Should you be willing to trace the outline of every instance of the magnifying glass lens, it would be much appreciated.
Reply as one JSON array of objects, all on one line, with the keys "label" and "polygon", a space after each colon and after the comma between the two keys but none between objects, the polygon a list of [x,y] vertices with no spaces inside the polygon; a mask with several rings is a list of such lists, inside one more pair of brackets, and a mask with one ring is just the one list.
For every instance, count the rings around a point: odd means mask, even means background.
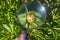
[{"label": "magnifying glass lens", "polygon": [[45,22],[46,18],[46,12],[45,7],[40,4],[37,2],[33,2],[31,3],[26,5],[26,4],[23,5],[19,8],[17,16],[18,16],[19,22],[22,24],[20,25],[24,25],[25,28],[38,28],[39,27]]}]

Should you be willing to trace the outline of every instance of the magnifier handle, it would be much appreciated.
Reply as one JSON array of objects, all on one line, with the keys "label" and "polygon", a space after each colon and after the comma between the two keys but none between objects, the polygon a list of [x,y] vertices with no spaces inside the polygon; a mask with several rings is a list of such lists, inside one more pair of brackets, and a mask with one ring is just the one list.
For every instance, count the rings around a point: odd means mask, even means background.
[{"label": "magnifier handle", "polygon": [[26,30],[24,30],[21,32],[20,39],[21,40],[30,40],[28,34]]}]

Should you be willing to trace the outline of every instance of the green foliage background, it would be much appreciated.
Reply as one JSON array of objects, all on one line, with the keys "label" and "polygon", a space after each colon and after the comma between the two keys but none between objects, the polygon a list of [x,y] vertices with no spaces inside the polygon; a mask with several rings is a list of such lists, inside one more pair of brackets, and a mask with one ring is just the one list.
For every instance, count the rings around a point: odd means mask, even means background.
[{"label": "green foliage background", "polygon": [[[22,3],[23,3],[22,0],[0,0],[0,40],[13,40],[20,34],[22,30],[21,26],[18,22],[17,19],[17,15],[16,15],[19,8]],[[38,0],[42,3],[40,4],[46,5],[47,11],[47,17],[48,15],[46,22],[46,24],[42,26],[44,29],[38,30],[33,30],[29,33],[31,38],[31,40],[60,40],[60,0]]]}]

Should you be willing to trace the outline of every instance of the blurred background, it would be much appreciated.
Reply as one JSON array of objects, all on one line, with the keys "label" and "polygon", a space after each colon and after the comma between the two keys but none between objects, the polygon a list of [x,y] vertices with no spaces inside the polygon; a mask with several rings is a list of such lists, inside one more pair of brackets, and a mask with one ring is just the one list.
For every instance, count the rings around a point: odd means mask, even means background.
[{"label": "blurred background", "polygon": [[[18,36],[19,36],[21,32],[23,29],[22,29],[20,24],[19,23],[17,19],[17,12],[20,6],[22,5],[23,1],[24,0],[0,0],[0,40],[13,40]],[[41,27],[46,29],[35,30],[34,28],[30,33],[29,31],[29,35],[31,39],[32,40],[60,40],[60,0],[39,0],[41,4],[45,6],[47,13],[47,19],[45,23],[45,24]]]}]

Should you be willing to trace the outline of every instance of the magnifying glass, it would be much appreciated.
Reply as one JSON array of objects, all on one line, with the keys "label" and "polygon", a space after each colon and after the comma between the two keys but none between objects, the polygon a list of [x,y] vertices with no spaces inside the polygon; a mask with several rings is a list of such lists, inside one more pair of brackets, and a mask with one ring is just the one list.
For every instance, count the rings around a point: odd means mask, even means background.
[{"label": "magnifying glass", "polygon": [[[43,5],[41,5],[39,1],[36,0],[32,2],[26,3],[26,4],[23,4],[20,7],[18,11],[17,16],[18,16],[18,20],[19,20],[19,22],[22,28],[25,29],[25,32],[29,30],[32,30],[32,29],[41,29],[41,26],[45,23],[46,20],[46,16],[48,16],[46,15],[46,10],[45,7]],[[28,38],[28,35],[26,35],[27,37]],[[27,39],[27,40],[29,40],[29,39]],[[26,39],[25,39],[26,40]]]}]

